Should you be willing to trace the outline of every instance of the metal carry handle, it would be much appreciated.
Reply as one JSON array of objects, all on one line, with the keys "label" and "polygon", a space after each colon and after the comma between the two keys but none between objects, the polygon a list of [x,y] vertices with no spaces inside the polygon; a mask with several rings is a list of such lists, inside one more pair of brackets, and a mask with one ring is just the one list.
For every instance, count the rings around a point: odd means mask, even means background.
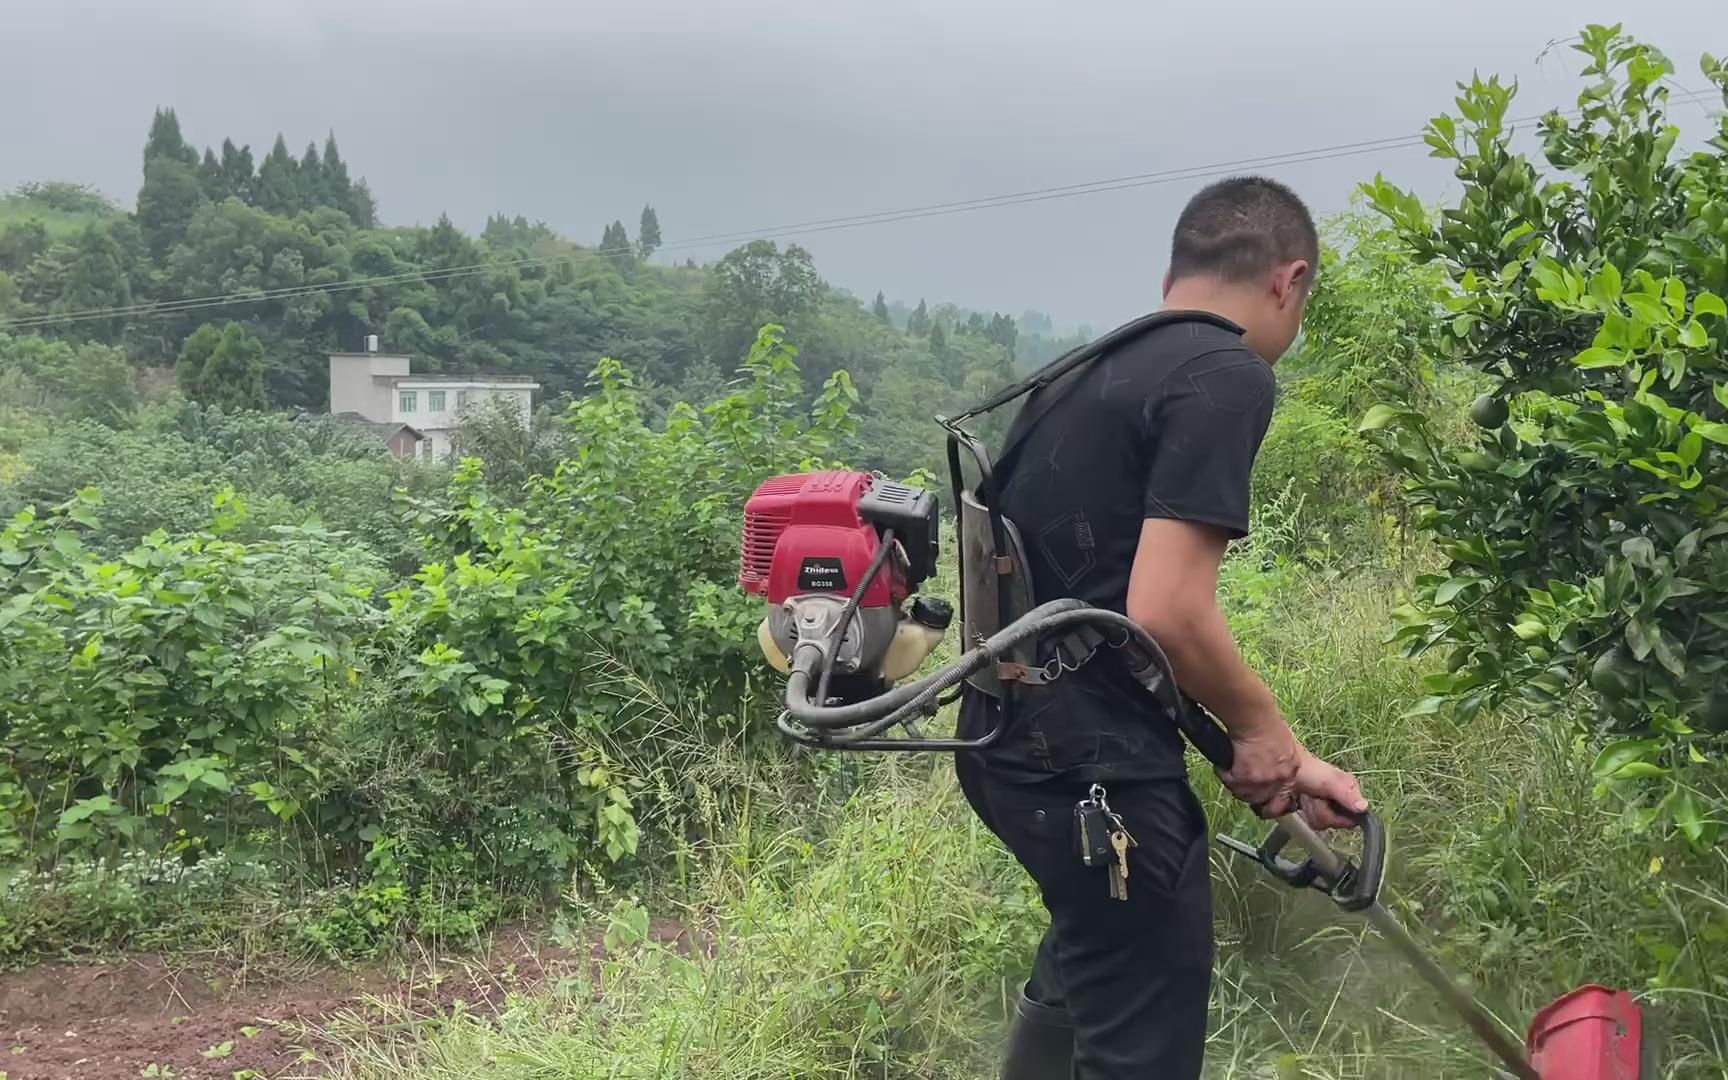
[{"label": "metal carry handle", "polygon": [[[1311,887],[1326,894],[1345,911],[1360,912],[1377,903],[1384,875],[1387,838],[1383,822],[1371,811],[1351,815],[1363,837],[1363,848],[1359,861],[1335,851],[1296,810],[1281,816],[1267,837],[1257,847],[1223,834],[1216,838],[1222,846],[1264,867],[1274,878],[1293,888]],[[1282,856],[1282,852],[1292,839],[1308,853],[1300,864]]]}]

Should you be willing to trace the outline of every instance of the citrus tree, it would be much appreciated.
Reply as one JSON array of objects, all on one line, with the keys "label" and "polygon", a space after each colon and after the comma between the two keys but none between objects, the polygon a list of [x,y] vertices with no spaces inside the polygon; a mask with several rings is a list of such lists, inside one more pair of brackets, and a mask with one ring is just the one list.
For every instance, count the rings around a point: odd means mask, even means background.
[{"label": "citrus tree", "polygon": [[[1722,772],[1715,762],[1728,730],[1728,304],[1728,118],[1711,117],[1707,140],[1688,150],[1668,108],[1673,65],[1663,54],[1611,27],[1589,26],[1577,41],[1589,83],[1571,113],[1551,112],[1539,122],[1540,162],[1514,151],[1513,88],[1495,79],[1459,84],[1458,113],[1432,120],[1425,135],[1436,156],[1455,162],[1463,196],[1434,222],[1414,196],[1379,178],[1364,189],[1418,260],[1447,268],[1450,355],[1490,377],[1493,387],[1471,410],[1480,432],[1473,446],[1439,438],[1433,418],[1402,394],[1371,408],[1363,421],[1401,472],[1418,519],[1450,562],[1445,572],[1420,578],[1395,635],[1411,654],[1443,648],[1447,660],[1418,711],[1453,707],[1465,715],[1515,699],[1547,707],[1566,701],[1587,679],[1600,726],[1611,736],[1594,764],[1603,786],[1626,790],[1635,825],[1669,821],[1697,846],[1717,840]],[[1728,66],[1706,55],[1702,73],[1728,101]]]}]

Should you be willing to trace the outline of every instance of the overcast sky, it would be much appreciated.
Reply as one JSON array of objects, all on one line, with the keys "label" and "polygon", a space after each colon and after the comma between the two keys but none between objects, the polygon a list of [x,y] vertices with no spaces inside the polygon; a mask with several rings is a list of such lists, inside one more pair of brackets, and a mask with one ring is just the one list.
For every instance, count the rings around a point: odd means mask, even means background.
[{"label": "overcast sky", "polygon": [[[494,209],[529,216],[591,244],[614,217],[634,231],[643,202],[656,205],[666,241],[929,204],[1416,133],[1473,70],[1520,79],[1519,116],[1574,99],[1578,54],[1544,48],[1590,22],[1623,18],[1635,5],[1584,0],[1458,0],[1439,6],[1378,2],[1173,4],[1146,0],[854,0],[147,0],[0,0],[6,37],[0,76],[0,189],[39,177],[82,180],[130,203],[138,188],[141,144],[154,106],[175,106],[188,138],[203,146],[230,136],[262,154],[280,130],[297,152],[333,128],[352,170],[368,178],[387,223],[432,222],[442,210],[472,230]],[[855,292],[1011,311],[1033,308],[1099,329],[1156,306],[1169,228],[1196,180],[802,237],[828,279]],[[1430,196],[1446,191],[1448,171],[1418,147],[1275,167],[1321,213],[1344,208],[1356,182],[1379,171]],[[1700,88],[1699,52],[1728,53],[1728,2],[1671,0],[1627,21],[1628,30],[1670,52],[1683,85]],[[676,252],[712,260],[729,244]]]}]

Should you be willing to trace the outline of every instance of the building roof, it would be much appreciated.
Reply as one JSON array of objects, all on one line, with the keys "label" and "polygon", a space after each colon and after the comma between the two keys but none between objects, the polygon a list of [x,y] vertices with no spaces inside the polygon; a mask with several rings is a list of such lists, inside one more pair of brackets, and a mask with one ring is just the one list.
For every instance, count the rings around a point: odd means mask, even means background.
[{"label": "building roof", "polygon": [[405,430],[412,434],[416,440],[423,438],[423,434],[415,427],[401,422],[382,422],[372,421],[355,412],[344,412],[332,415],[334,418],[356,428],[365,430],[387,441],[392,438],[399,432]]},{"label": "building roof", "polygon": [[405,375],[379,376],[374,377],[395,383],[405,383],[439,385],[461,385],[477,387],[504,385],[520,388],[536,389],[539,385],[534,376],[516,375],[475,374],[471,375],[411,374]]}]

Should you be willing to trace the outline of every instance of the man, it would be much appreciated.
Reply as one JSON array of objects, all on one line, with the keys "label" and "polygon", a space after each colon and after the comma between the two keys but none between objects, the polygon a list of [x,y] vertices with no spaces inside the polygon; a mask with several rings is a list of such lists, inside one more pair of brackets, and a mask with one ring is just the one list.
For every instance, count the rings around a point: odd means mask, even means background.
[{"label": "man", "polygon": [[[1134,337],[1080,371],[1043,414],[996,464],[997,501],[1024,538],[1036,603],[1067,596],[1128,614],[1162,644],[1184,693],[1204,705],[1229,731],[1235,763],[1221,778],[1231,792],[1270,818],[1299,806],[1317,828],[1345,828],[1366,805],[1353,777],[1311,755],[1295,738],[1270,691],[1242,660],[1216,598],[1218,570],[1228,542],[1248,533],[1250,471],[1274,406],[1273,364],[1296,338],[1319,261],[1317,230],[1301,199],[1276,181],[1251,176],[1216,182],[1193,197],[1175,226],[1164,308],[1197,314]],[[1107,653],[1048,685],[1017,688],[1016,724],[992,750],[957,757],[961,784],[972,807],[1038,882],[1051,919],[1017,1013],[1003,1080],[1178,1080],[1200,1076],[1213,957],[1212,917],[1205,814],[1187,783],[1181,735]],[[1111,897],[1105,876],[1079,864],[1073,809],[1096,782],[1132,837],[1126,902]],[[969,691],[961,707],[961,733],[974,737],[991,725],[994,700]]]}]

